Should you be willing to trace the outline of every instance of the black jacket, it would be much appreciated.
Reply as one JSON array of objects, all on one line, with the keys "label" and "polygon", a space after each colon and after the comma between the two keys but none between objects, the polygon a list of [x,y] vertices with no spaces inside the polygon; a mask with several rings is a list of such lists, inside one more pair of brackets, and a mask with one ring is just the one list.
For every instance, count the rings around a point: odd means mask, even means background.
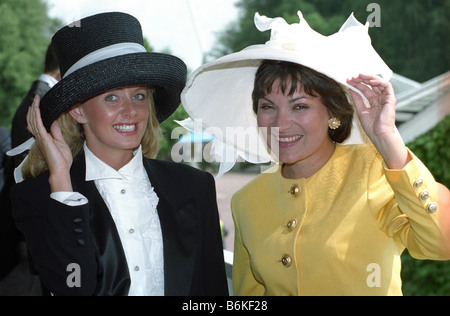
[{"label": "black jacket", "polygon": [[[5,184],[0,194],[0,280],[9,274],[19,261],[19,253],[17,252],[19,243],[23,238],[17,229],[13,221],[11,212],[10,191],[15,182],[14,179],[14,168],[18,166],[26,156],[26,153],[13,157],[4,157],[6,164],[4,168],[5,178]],[[39,80],[35,80],[20,105],[17,109],[12,122],[11,136],[9,145],[13,148],[17,147],[32,136],[29,132],[27,128],[26,114],[33,101],[36,94],[41,97],[51,88],[46,82]]]},{"label": "black jacket", "polygon": [[[24,234],[34,262],[42,280],[54,295],[127,295],[130,287],[130,278],[126,260],[119,236],[112,218],[93,181],[85,181],[85,160],[83,156],[74,163],[71,172],[73,189],[87,197],[89,201],[87,205],[76,207],[66,206],[50,198],[50,189],[48,181],[48,173],[16,185],[11,192],[14,217],[19,228]],[[150,180],[159,198],[158,210],[163,236],[165,283],[165,294],[178,296],[199,295],[215,296],[220,295],[228,295],[214,181],[211,175],[187,166],[170,162],[144,159],[144,165]],[[80,265],[81,278],[81,287],[67,287],[67,280],[72,270],[66,271],[71,262]]]},{"label": "black jacket", "polygon": [[[2,133],[7,129],[0,128],[0,154],[2,154],[0,168],[0,175],[3,179],[0,179],[0,280],[7,276],[19,261],[19,254],[17,250],[17,246],[20,240],[20,235],[15,226],[11,213],[11,205],[9,197],[9,190],[14,183],[13,174],[13,163],[11,157],[6,157],[6,151],[11,148],[9,135],[9,131],[7,131],[7,135]],[[7,136],[7,138],[2,137]]]}]

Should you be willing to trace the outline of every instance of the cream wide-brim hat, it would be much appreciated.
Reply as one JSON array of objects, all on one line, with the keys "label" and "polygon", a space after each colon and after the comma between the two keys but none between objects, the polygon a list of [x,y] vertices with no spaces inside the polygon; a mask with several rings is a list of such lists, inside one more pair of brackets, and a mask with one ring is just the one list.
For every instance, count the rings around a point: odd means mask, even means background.
[{"label": "cream wide-brim hat", "polygon": [[[362,93],[346,83],[347,79],[362,74],[377,75],[389,81],[392,75],[392,71],[372,47],[368,30],[369,26],[359,23],[352,14],[343,25],[338,32],[329,36],[324,36],[313,30],[304,19],[299,10],[300,23],[290,25],[282,18],[269,18],[255,14],[255,24],[259,31],[271,30],[271,38],[266,44],[251,46],[239,52],[225,56],[201,66],[191,76],[181,96],[182,103],[190,118],[179,123],[193,132],[206,131],[214,135],[211,153],[221,165],[219,175],[229,170],[240,157],[252,163],[263,163],[277,160],[267,147],[266,143],[258,128],[255,114],[252,107],[252,96],[256,71],[263,60],[276,60],[292,62],[306,66],[322,73],[362,95]],[[367,139],[356,117],[351,136],[345,143],[365,143]]]}]

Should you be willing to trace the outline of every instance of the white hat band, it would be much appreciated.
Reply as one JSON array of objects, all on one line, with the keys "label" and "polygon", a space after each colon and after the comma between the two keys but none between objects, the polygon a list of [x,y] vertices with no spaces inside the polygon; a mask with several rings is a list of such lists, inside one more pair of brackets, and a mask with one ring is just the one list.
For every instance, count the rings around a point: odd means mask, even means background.
[{"label": "white hat band", "polygon": [[84,67],[99,61],[118,56],[127,54],[138,53],[142,53],[147,52],[144,46],[137,43],[130,42],[126,43],[121,43],[112,45],[96,50],[85,56],[70,67],[65,73],[63,78],[65,78],[69,75],[78,70]]}]

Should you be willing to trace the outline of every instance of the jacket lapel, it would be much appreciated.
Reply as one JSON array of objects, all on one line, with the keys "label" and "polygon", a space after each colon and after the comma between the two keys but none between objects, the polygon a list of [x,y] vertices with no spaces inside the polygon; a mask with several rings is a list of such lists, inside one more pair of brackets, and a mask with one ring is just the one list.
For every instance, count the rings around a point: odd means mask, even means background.
[{"label": "jacket lapel", "polygon": [[71,174],[73,187],[74,191],[82,194],[89,200],[90,208],[90,219],[91,231],[95,245],[99,263],[98,272],[98,283],[96,295],[103,296],[124,296],[128,295],[130,284],[130,277],[126,259],[120,238],[117,231],[114,221],[108,209],[96,187],[94,181],[85,181],[86,168],[84,155],[74,163]]},{"label": "jacket lapel", "polygon": [[148,174],[151,183],[159,199],[159,202],[157,207],[160,220],[163,238],[164,250],[165,295],[186,296],[190,294],[192,278],[195,266],[195,254],[199,228],[196,218],[194,200],[190,197],[183,196],[183,191],[178,189],[176,179],[168,179],[163,167],[159,164],[156,168],[154,161],[144,158],[144,165]]},{"label": "jacket lapel", "polygon": [[[179,190],[175,179],[168,179],[164,168],[160,165],[156,166],[152,160],[144,159],[144,165],[152,185],[159,199],[157,208],[162,230],[164,250],[165,295],[180,296],[186,296],[190,294],[191,286],[195,265],[195,254],[199,236],[198,232],[199,226],[196,213],[195,203],[192,197],[183,195],[184,190]],[[95,186],[93,181],[85,181],[85,159],[82,157],[75,162],[71,173],[74,190],[84,195],[90,202],[90,223],[93,228],[93,237],[99,258],[99,288],[103,290],[95,295],[128,295],[130,280],[126,259],[116,227],[107,207]]]}]

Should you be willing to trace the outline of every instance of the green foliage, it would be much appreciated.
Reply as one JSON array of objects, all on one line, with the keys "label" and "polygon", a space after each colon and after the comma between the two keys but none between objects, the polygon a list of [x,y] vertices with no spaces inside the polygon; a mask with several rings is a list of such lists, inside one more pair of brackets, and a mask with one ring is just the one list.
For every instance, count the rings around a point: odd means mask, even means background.
[{"label": "green foliage", "polygon": [[0,125],[10,127],[12,117],[32,83],[39,76],[43,69],[45,54],[47,47],[50,42],[50,37],[56,29],[59,24],[57,20],[50,19],[47,15],[47,4],[42,0],[0,0]]},{"label": "green foliage", "polygon": [[439,261],[419,260],[413,259],[406,251],[402,256],[402,268],[403,292],[405,296],[450,296],[450,261]]},{"label": "green foliage", "polygon": [[[380,0],[375,2],[381,5],[381,27],[370,29],[373,45],[393,71],[416,81],[423,82],[450,70],[450,43],[447,39],[450,26],[450,1],[434,0],[420,0],[402,1]],[[359,16],[362,20],[368,13],[361,7],[358,11]],[[360,1],[366,5],[373,1]]]},{"label": "green foliage", "polygon": [[[438,261],[418,260],[413,259],[406,251],[402,256],[402,269],[403,291],[405,295],[413,296],[418,295],[450,295],[450,261],[446,261],[442,262]],[[450,114],[431,130],[407,145],[414,153],[429,169],[438,182],[450,187]]]},{"label": "green foliage", "polygon": [[420,136],[407,145],[414,153],[418,158],[422,160],[438,182],[439,182],[450,188],[450,115],[446,117],[437,125],[431,130],[425,134]]},{"label": "green foliage", "polygon": [[161,123],[161,127],[163,134],[164,139],[160,142],[160,151],[158,157],[160,159],[171,160],[171,149],[179,139],[180,135],[178,134],[174,135],[175,139],[172,139],[172,131],[176,128],[180,128],[180,126],[173,120],[177,120],[181,121],[187,118],[188,115],[181,104],[178,109],[165,121]]}]

